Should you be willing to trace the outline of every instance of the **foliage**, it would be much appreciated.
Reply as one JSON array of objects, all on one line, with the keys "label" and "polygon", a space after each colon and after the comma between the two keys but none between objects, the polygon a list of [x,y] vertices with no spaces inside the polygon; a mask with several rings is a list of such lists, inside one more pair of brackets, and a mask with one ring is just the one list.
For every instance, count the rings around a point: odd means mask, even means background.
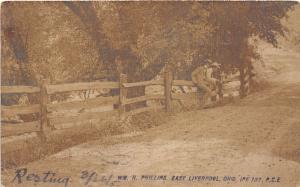
[{"label": "foliage", "polygon": [[255,43],[251,42],[251,38],[255,40],[258,38],[266,41],[276,47],[278,46],[277,37],[279,35],[284,36],[286,30],[281,23],[282,18],[286,17],[286,13],[296,3],[292,2],[235,2],[229,3],[214,2],[206,4],[206,6],[210,13],[209,21],[215,28],[212,39],[211,46],[207,48],[212,49],[209,53],[211,58],[223,64],[225,69],[230,70],[234,67],[238,67],[244,64],[250,63],[254,60],[258,59],[259,55],[256,51]]},{"label": "foliage", "polygon": [[282,25],[280,20],[285,17],[287,12],[295,3],[291,2],[141,2],[5,2],[2,6],[2,60],[2,85],[25,84],[38,84],[43,77],[50,80],[52,84],[66,82],[89,81],[105,77],[109,79],[118,79],[118,74],[122,72],[129,74],[129,82],[144,79],[149,80],[156,76],[162,69],[167,62],[173,64],[178,78],[189,78],[189,74],[193,68],[209,58],[221,63],[226,70],[230,71],[241,64],[250,63],[259,57],[253,44],[250,40],[257,37],[277,46],[277,35],[284,35],[285,29]]}]

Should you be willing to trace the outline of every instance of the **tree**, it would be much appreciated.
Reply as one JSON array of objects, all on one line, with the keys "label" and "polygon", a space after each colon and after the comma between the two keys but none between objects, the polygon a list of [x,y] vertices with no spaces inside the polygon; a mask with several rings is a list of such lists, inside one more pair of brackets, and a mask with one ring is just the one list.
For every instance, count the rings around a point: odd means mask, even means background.
[{"label": "tree", "polygon": [[229,3],[223,2],[212,2],[208,3],[204,3],[210,13],[209,22],[213,25],[215,29],[212,35],[212,39],[211,46],[208,48],[212,49],[209,56],[214,59],[225,65],[240,67],[239,65],[258,58],[259,54],[256,53],[255,48],[249,41],[255,36],[271,44],[276,47],[278,46],[277,37],[279,35],[284,36],[286,29],[281,23],[281,19],[287,16],[287,11],[291,9],[296,3],[294,2],[233,2]]},{"label": "tree", "polygon": [[[2,12],[2,22],[8,23],[18,30],[19,36],[18,42],[26,44],[26,54],[27,63],[25,63],[27,68],[26,73],[32,75],[33,79],[38,83],[40,79],[44,78],[49,79],[52,84],[71,82],[91,79],[90,76],[101,73],[103,67],[98,61],[98,55],[92,38],[85,31],[81,23],[72,12],[68,11],[69,9],[61,3],[53,2],[8,2],[3,5],[3,10],[8,10]],[[14,53],[6,53],[5,57],[2,55],[2,65],[15,64],[19,65],[15,62],[17,57],[10,55]],[[5,35],[4,31],[8,29],[8,24],[3,24],[2,31]],[[12,81],[13,77],[6,76],[8,83],[3,82],[5,85]],[[3,39],[2,42],[6,42],[12,39],[6,35]],[[13,22],[9,21],[6,17],[13,17]],[[5,73],[12,70],[4,68],[3,71]],[[21,81],[31,80],[27,78],[20,78]],[[20,82],[16,84],[26,84]],[[34,83],[29,84],[34,86]],[[11,50],[5,50],[8,52]]]},{"label": "tree", "polygon": [[[7,59],[2,59],[6,66],[9,58],[18,59],[21,75],[30,77],[19,79],[24,80],[48,78],[54,83],[81,81],[90,81],[96,79],[98,74],[112,75],[112,80],[117,80],[119,73],[117,69],[129,75],[129,81],[149,80],[155,77],[167,63],[173,64],[177,78],[188,79],[193,68],[209,58],[220,62],[226,71],[230,71],[243,65],[253,61],[259,57],[254,45],[248,42],[255,36],[277,46],[276,35],[284,35],[285,30],[280,21],[295,3],[291,2],[6,2],[3,7],[2,17],[4,38],[1,42],[7,42],[11,48],[5,52]],[[122,62],[122,68],[117,68],[116,58]],[[15,30],[12,36],[8,34],[11,29]]]},{"label": "tree", "polygon": [[[203,3],[210,13],[209,19],[209,23],[213,25],[215,29],[212,35],[210,46],[207,48],[211,49],[208,56],[222,64],[223,69],[226,71],[233,71],[237,68],[239,69],[241,77],[241,90],[243,90],[244,84],[244,67],[250,67],[253,62],[259,58],[259,54],[257,53],[255,44],[251,43],[251,39],[255,37],[266,41],[276,47],[278,46],[277,36],[284,36],[286,29],[281,23],[281,19],[287,16],[287,11],[291,9],[296,3],[294,2],[233,2],[229,3],[223,2],[211,2],[207,3]],[[241,95],[243,98],[244,94],[242,91]]]},{"label": "tree", "polygon": [[28,64],[29,63],[28,58],[28,53],[27,38],[26,33],[23,33],[20,29],[16,23],[12,14],[12,11],[14,4],[5,4],[6,9],[3,9],[2,16],[3,16],[2,21],[2,31],[3,35],[2,46],[7,46],[3,44],[7,44],[8,48],[2,48],[2,52],[5,54],[2,57],[2,60],[6,60],[3,58],[6,54],[10,52],[13,54],[14,58],[15,59],[20,71],[20,77],[17,78],[16,83],[19,84],[31,85],[36,84],[36,81],[35,76],[33,72],[30,68]]}]

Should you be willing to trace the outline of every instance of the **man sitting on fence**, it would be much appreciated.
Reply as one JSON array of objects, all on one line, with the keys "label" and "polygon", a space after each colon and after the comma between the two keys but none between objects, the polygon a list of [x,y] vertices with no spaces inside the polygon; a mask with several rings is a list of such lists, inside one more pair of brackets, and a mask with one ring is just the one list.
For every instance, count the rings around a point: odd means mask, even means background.
[{"label": "man sitting on fence", "polygon": [[[204,93],[199,96],[202,97],[202,101],[201,105],[205,107],[209,107],[212,103],[213,96],[214,97],[216,97],[217,88],[217,84],[218,80],[212,76],[215,68],[219,68],[219,64],[210,60],[208,60],[208,64],[203,65],[205,66],[200,66],[195,69],[192,73],[191,77],[194,84],[197,85],[198,89],[198,93]],[[213,99],[216,100],[216,99],[217,98]]]}]

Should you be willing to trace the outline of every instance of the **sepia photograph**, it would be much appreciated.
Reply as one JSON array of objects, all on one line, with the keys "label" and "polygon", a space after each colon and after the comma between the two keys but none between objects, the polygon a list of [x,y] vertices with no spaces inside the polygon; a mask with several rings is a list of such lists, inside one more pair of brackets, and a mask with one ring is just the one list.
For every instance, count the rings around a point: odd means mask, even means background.
[{"label": "sepia photograph", "polygon": [[300,187],[300,4],[296,1],[2,1],[1,6],[1,187],[104,187],[108,186],[125,187]]}]

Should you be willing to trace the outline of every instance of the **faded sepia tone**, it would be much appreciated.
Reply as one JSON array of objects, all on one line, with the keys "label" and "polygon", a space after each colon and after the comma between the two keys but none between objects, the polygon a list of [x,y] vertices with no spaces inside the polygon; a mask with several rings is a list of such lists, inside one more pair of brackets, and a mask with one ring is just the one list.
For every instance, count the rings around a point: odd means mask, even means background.
[{"label": "faded sepia tone", "polygon": [[1,5],[1,186],[45,186],[49,187],[106,186],[197,186],[238,187],[242,186],[285,187],[300,187],[300,5],[294,2],[135,2],[68,1],[64,2],[5,2]]}]

